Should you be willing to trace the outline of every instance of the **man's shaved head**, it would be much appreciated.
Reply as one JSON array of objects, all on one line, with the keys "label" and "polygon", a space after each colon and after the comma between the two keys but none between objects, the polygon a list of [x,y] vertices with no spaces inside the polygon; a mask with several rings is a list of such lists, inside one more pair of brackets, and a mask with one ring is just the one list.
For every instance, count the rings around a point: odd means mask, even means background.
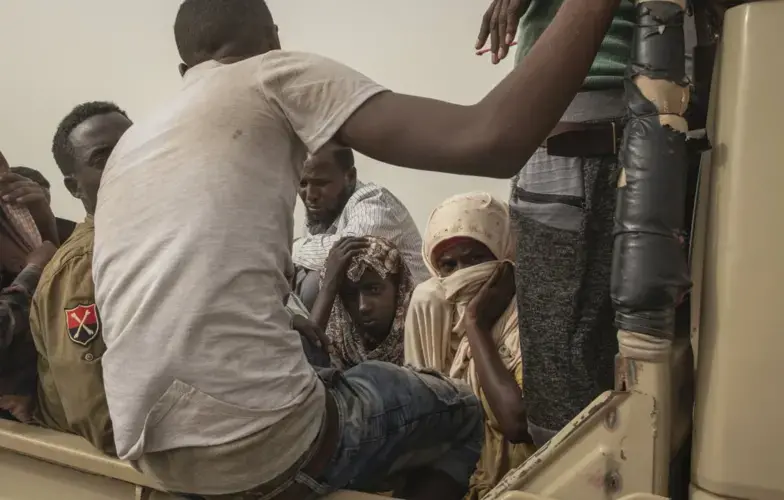
[{"label": "man's shaved head", "polygon": [[187,67],[192,67],[210,59],[232,58],[237,59],[249,58],[279,48],[277,29],[273,21],[272,16],[264,0],[185,0],[179,8],[174,27],[176,42],[181,59]]}]

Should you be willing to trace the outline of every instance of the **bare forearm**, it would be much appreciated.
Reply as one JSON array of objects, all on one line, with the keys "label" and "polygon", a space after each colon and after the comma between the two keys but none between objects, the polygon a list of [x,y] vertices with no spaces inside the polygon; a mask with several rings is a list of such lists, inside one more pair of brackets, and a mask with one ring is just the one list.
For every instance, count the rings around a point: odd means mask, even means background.
[{"label": "bare forearm", "polygon": [[378,94],[357,110],[339,132],[337,139],[364,154],[387,163],[422,170],[500,178],[508,178],[515,175],[551,131],[583,83],[620,0],[565,0],[554,20],[521,64],[481,101],[473,106],[463,106],[436,100],[388,92]]},{"label": "bare forearm", "polygon": [[491,410],[498,421],[506,438],[513,442],[521,442],[527,439],[527,430],[526,411],[521,389],[513,375],[504,364],[489,332],[481,331],[475,323],[467,322],[466,329],[480,384]]},{"label": "bare forearm", "polygon": [[338,292],[338,287],[329,283],[325,282],[321,287],[311,310],[310,319],[323,330],[326,330],[333,305]]},{"label": "bare forearm", "polygon": [[582,85],[619,4],[619,0],[565,0],[554,20],[521,63],[476,106],[483,127],[493,131],[491,157],[475,158],[478,168],[492,169],[500,178],[514,175],[553,129]]},{"label": "bare forearm", "polygon": [[61,242],[57,228],[56,219],[52,213],[51,216],[41,217],[40,220],[36,220],[36,224],[43,241],[49,241],[56,246],[59,246]]}]

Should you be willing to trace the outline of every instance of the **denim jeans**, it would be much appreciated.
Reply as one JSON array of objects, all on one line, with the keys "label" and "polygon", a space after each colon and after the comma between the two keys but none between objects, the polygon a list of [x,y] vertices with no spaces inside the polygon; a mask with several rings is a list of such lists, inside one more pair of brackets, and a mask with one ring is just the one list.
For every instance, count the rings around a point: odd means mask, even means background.
[{"label": "denim jeans", "polygon": [[383,362],[371,361],[353,367],[327,384],[337,403],[340,419],[340,443],[322,479],[332,491],[345,488],[369,492],[389,490],[389,480],[398,474],[412,469],[427,468],[443,472],[460,484],[467,486],[476,466],[484,439],[483,416],[480,404],[468,386],[433,373],[418,371]]},{"label": "denim jeans", "polygon": [[[334,398],[338,413],[339,442],[329,464],[317,479],[300,472],[296,473],[294,481],[304,484],[313,493],[300,500],[312,500],[341,489],[348,489],[369,492],[381,492],[393,489],[393,482],[408,471],[427,468],[443,472],[459,484],[467,488],[479,457],[484,438],[483,412],[477,399],[468,386],[435,373],[414,370],[383,362],[372,361],[359,364],[342,373],[334,369],[319,370],[319,375]],[[254,490],[239,494],[214,496],[182,495],[187,499],[232,498],[275,500],[275,493],[261,493]]]}]

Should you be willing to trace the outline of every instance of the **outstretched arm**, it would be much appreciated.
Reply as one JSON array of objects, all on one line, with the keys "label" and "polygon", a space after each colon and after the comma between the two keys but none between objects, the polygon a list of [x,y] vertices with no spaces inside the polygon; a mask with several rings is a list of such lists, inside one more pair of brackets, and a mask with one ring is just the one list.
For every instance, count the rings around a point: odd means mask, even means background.
[{"label": "outstretched arm", "polygon": [[423,170],[501,178],[512,177],[550,133],[579,89],[593,61],[620,0],[565,0],[556,17],[521,64],[476,105],[463,106],[436,100],[388,92],[379,93],[365,102],[343,125],[336,139],[364,154],[387,163]]}]

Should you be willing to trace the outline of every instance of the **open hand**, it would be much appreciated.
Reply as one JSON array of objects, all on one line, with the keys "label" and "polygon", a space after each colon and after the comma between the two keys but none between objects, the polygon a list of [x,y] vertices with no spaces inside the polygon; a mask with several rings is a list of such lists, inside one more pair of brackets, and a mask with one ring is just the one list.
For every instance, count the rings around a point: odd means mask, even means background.
[{"label": "open hand", "polygon": [[490,331],[508,307],[516,292],[514,277],[514,268],[509,262],[501,262],[476,295],[469,303],[466,309],[466,320],[475,324],[480,331]]},{"label": "open hand", "polygon": [[344,237],[333,246],[330,252],[325,265],[326,267],[324,285],[339,288],[345,276],[349,266],[352,260],[368,247],[369,243],[365,238],[353,237]]},{"label": "open hand", "polygon": [[493,0],[483,17],[475,48],[479,52],[490,38],[490,52],[492,56],[492,63],[497,64],[508,55],[510,45],[514,42],[517,31],[519,20],[529,7],[531,0]]},{"label": "open hand", "polygon": [[0,197],[6,202],[22,205],[32,208],[38,204],[43,204],[48,206],[48,198],[45,189],[37,183],[25,177],[15,173],[8,172],[0,175]]},{"label": "open hand", "polygon": [[9,172],[0,174],[0,199],[7,203],[24,206],[28,209],[44,239],[54,239],[59,242],[56,238],[56,226],[55,217],[51,209],[46,190],[36,182],[18,174]]}]

